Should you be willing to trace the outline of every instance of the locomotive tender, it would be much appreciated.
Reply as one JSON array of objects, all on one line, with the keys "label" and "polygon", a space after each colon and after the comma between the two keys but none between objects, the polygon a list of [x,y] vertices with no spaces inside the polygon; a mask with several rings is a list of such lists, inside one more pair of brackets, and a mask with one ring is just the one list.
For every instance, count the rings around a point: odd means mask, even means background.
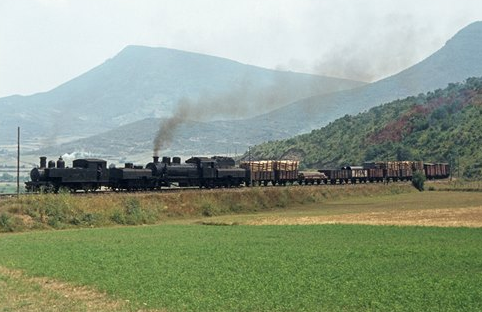
[{"label": "locomotive tender", "polygon": [[30,175],[31,181],[26,182],[26,192],[57,192],[62,189],[74,192],[81,190],[85,192],[94,191],[103,188],[115,191],[158,190],[174,186],[181,187],[196,187],[203,188],[253,186],[257,185],[316,184],[333,184],[402,181],[411,181],[414,172],[423,171],[428,179],[437,179],[450,177],[450,169],[448,164],[434,164],[410,161],[376,162],[366,163],[362,166],[347,166],[340,169],[323,169],[316,171],[304,172],[298,170],[298,161],[288,160],[244,161],[237,167],[233,158],[220,156],[206,157],[193,157],[182,163],[180,157],[164,157],[159,162],[159,157],[154,156],[153,161],[144,166],[137,166],[127,162],[123,168],[117,168],[112,165],[108,167],[106,160],[91,158],[74,160],[70,168],[65,166],[64,160],[60,157],[56,162],[51,160],[47,163],[47,157],[40,157],[40,166],[32,169]]}]

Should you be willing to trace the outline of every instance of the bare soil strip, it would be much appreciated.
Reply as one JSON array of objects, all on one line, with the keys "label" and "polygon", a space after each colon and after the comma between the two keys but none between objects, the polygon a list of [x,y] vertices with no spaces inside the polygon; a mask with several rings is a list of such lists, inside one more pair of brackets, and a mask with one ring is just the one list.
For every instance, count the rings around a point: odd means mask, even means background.
[{"label": "bare soil strip", "polygon": [[48,278],[30,277],[24,275],[22,271],[10,269],[0,266],[0,289],[2,290],[0,296],[0,310],[5,311],[40,311],[93,311],[160,311],[158,310],[137,310],[127,300],[114,300],[105,294],[86,287],[79,287],[63,282]]},{"label": "bare soil strip", "polygon": [[437,209],[407,210],[403,210],[399,211],[393,210],[381,212],[375,212],[357,213],[334,215],[298,217],[297,216],[289,217],[265,217],[246,222],[251,225],[296,225],[319,224],[356,224],[379,225],[416,226],[462,227],[482,227],[482,206],[478,207]]}]

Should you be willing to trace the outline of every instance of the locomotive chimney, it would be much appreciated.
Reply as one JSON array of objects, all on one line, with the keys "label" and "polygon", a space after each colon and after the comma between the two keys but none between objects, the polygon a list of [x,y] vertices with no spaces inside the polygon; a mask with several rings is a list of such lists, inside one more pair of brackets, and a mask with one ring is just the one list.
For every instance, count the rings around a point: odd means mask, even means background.
[{"label": "locomotive chimney", "polygon": [[43,156],[41,157],[40,158],[40,168],[46,168],[47,162],[47,157]]},{"label": "locomotive chimney", "polygon": [[61,156],[60,156],[58,160],[57,161],[57,168],[65,168],[65,161],[63,160]]},{"label": "locomotive chimney", "polygon": [[153,156],[153,161],[154,163],[158,163],[159,161],[159,156]]}]

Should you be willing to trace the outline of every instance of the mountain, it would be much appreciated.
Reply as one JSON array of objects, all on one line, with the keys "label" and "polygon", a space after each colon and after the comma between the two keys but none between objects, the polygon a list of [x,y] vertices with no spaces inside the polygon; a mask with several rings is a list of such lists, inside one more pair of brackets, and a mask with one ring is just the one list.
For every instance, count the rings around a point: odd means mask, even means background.
[{"label": "mountain", "polygon": [[[175,105],[183,98],[198,99],[211,99],[219,97],[229,100],[237,100],[239,104],[256,101],[265,95],[275,92],[282,95],[266,105],[256,105],[256,109],[247,113],[244,117],[260,114],[302,98],[319,93],[325,93],[357,87],[366,83],[354,81],[297,73],[271,70],[243,64],[223,58],[164,48],[154,48],[139,46],[128,46],[117,55],[82,75],[65,83],[50,91],[27,96],[8,96],[0,99],[2,114],[0,133],[16,132],[17,126],[21,126],[23,137],[31,139],[43,138],[43,145],[53,145],[64,137],[86,137],[146,118],[163,117],[170,116]],[[2,136],[0,142],[10,139]],[[232,119],[239,116],[226,116]]]},{"label": "mountain", "polygon": [[[438,51],[421,62],[395,75],[371,84],[348,90],[311,96],[265,114],[241,120],[223,120],[206,123],[193,123],[185,124],[178,129],[170,147],[162,152],[173,154],[205,154],[224,153],[229,150],[242,151],[253,145],[266,141],[287,138],[319,128],[347,114],[356,114],[378,105],[409,96],[445,87],[448,83],[461,82],[468,78],[482,75],[482,22],[475,22],[461,30]],[[151,128],[157,123],[150,119],[134,124],[138,133],[143,134],[125,142],[126,127],[90,138],[60,146],[57,151],[73,151],[81,147],[86,150],[93,150],[101,154],[109,153],[128,154],[133,149],[137,152],[151,153],[153,139],[155,134]],[[102,141],[111,143],[102,146]],[[158,125],[162,119],[157,119]]]},{"label": "mountain", "polygon": [[373,108],[367,112],[352,116],[347,115],[318,130],[285,140],[262,144],[251,148],[250,158],[254,159],[271,159],[296,158],[300,160],[305,168],[335,168],[347,165],[361,164],[365,161],[402,160],[418,160],[450,163],[456,175],[464,176],[469,178],[482,177],[482,151],[479,146],[482,141],[482,78],[470,78],[464,83],[451,84],[445,89],[410,97]]},{"label": "mountain", "polygon": [[445,87],[448,83],[461,82],[470,77],[482,76],[482,22],[479,21],[471,24],[461,30],[439,50],[421,62],[395,75],[371,84],[354,89],[325,95],[320,95],[301,100],[266,114],[254,118],[247,122],[254,124],[270,123],[275,127],[282,127],[292,134],[307,132],[321,127],[346,114],[356,114],[378,105],[409,96]]}]

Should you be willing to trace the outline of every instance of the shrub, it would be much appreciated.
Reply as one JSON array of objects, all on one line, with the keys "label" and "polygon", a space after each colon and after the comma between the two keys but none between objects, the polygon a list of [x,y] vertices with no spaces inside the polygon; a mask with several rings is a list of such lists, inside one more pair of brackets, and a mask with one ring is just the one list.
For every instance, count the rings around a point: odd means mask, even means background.
[{"label": "shrub", "polygon": [[13,232],[18,231],[23,229],[23,222],[21,219],[3,211],[0,215],[0,232]]},{"label": "shrub", "polygon": [[124,214],[120,211],[116,210],[117,211],[114,211],[110,218],[114,223],[125,225],[126,223],[126,219]]},{"label": "shrub", "polygon": [[136,197],[128,197],[124,202],[124,215],[116,215],[114,214],[111,218],[114,222],[122,224],[133,225],[146,224],[153,223],[157,221],[157,212],[151,209],[143,209],[141,201]]},{"label": "shrub", "polygon": [[424,189],[424,183],[426,179],[426,178],[423,172],[420,171],[416,171],[413,175],[412,181],[412,185],[417,189],[420,191],[423,191]]}]

